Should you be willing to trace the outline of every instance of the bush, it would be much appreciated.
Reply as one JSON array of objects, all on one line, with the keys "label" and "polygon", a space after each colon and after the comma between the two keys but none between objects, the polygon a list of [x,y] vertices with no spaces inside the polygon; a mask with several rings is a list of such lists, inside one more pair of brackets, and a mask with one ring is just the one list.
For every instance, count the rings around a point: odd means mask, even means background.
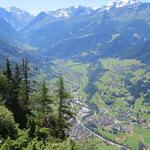
[{"label": "bush", "polygon": [[18,129],[16,124],[14,120],[13,114],[6,108],[4,106],[0,106],[0,137],[3,138],[8,138],[6,137],[15,138],[17,135]]},{"label": "bush", "polygon": [[44,147],[42,143],[43,142],[41,142],[36,139],[32,139],[31,142],[30,141],[27,147],[28,148],[23,149],[26,150],[40,150],[44,149]]},{"label": "bush", "polygon": [[13,142],[13,146],[12,144],[13,148],[13,149],[17,150],[21,150],[22,148],[27,146],[30,140],[31,140],[28,135],[28,130],[19,130],[18,136],[17,139],[16,138]]},{"label": "bush", "polygon": [[37,135],[38,139],[44,142],[45,142],[49,135],[49,129],[47,128],[41,128],[37,131]]},{"label": "bush", "polygon": [[9,137],[8,139],[4,141],[4,143],[0,145],[0,150],[11,150],[12,148],[13,142]]},{"label": "bush", "polygon": [[30,140],[32,141],[28,136],[28,130],[23,130],[25,131],[19,130],[18,135],[18,137],[17,138],[13,140],[14,139],[10,139],[10,137],[2,141],[1,145],[0,146],[0,150],[23,150],[23,148],[26,148],[28,144],[30,141]]}]

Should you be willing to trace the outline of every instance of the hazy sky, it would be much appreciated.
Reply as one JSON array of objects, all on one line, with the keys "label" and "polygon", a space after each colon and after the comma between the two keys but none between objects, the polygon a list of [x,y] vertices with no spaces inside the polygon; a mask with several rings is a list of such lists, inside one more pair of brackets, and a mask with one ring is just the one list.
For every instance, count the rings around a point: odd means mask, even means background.
[{"label": "hazy sky", "polygon": [[[66,8],[72,6],[76,6],[80,5],[87,6],[95,7],[96,8],[101,6],[105,4],[109,0],[0,0],[0,7],[5,7],[5,8],[13,6],[18,7],[22,9],[26,10],[33,14],[36,14],[43,10],[43,11],[50,10],[55,10],[59,8]],[[143,0],[141,1],[150,2],[150,0]]]}]

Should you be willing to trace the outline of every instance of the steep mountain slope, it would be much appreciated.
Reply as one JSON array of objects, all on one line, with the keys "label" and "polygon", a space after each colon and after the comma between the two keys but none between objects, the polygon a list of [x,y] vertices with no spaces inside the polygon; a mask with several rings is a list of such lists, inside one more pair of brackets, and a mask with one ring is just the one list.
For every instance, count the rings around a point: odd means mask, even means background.
[{"label": "steep mountain slope", "polygon": [[14,29],[19,30],[25,27],[33,18],[33,16],[29,13],[28,12],[15,7],[11,7],[9,8],[5,8],[7,9],[1,8],[0,9],[0,18],[2,18],[10,24],[11,24],[11,25]]},{"label": "steep mountain slope", "polygon": [[[70,57],[82,60],[89,59],[89,55],[92,57],[98,56],[99,57],[113,57],[132,58],[136,58],[137,48],[141,47],[150,37],[150,15],[150,3],[143,3],[135,1],[129,1],[123,5],[121,2],[113,4],[112,6],[106,6],[96,10],[84,7],[73,8],[73,7],[66,9],[58,10],[54,12],[41,12],[23,31],[25,38],[28,42],[30,44],[41,49],[44,49],[44,53],[41,54],[57,57],[66,58]],[[141,57],[137,57],[140,59],[147,62],[146,60]]]},{"label": "steep mountain slope", "polygon": [[9,58],[13,60],[13,62],[17,62],[20,58],[21,60],[21,58],[23,51],[22,51],[14,45],[10,44],[9,43],[4,41],[0,41],[0,59],[1,57],[0,62],[1,65],[4,64],[5,60],[6,62],[6,58]]},{"label": "steep mountain slope", "polygon": [[2,67],[4,66],[6,62],[6,58],[9,58],[13,63],[20,62],[23,58],[27,58],[28,60],[31,64],[36,66],[37,67],[41,68],[45,67],[43,65],[43,58],[39,56],[36,50],[32,47],[30,47],[26,45],[21,45],[17,43],[5,41],[4,40],[0,40],[0,66]]},{"label": "steep mountain slope", "polygon": [[137,58],[141,60],[144,60],[142,61],[148,64],[150,64],[150,58],[149,60],[150,56],[150,41],[149,40],[145,42],[144,43],[141,47],[138,48],[136,53],[135,56]]},{"label": "steep mountain slope", "polygon": [[[23,39],[22,39],[20,34],[4,19],[2,18],[0,18],[0,59],[0,64],[4,63],[6,58],[8,58],[8,57],[14,61],[12,62],[15,62],[22,58],[26,57],[34,62],[38,59],[37,58],[36,49],[30,46],[23,42]],[[34,54],[34,58],[33,56]]]},{"label": "steep mountain slope", "polygon": [[[43,56],[65,58],[70,58],[82,61],[94,61],[102,57],[109,57],[132,58],[136,58],[142,61],[142,62],[149,63],[149,46],[143,46],[148,45],[150,37],[150,15],[150,3],[142,3],[135,0],[131,0],[121,1],[112,0],[109,4],[101,8],[94,10],[92,8],[80,6],[76,8],[72,7],[64,9],[59,9],[55,11],[41,12],[38,16],[34,17],[27,12],[14,7],[7,9],[0,8],[0,21],[1,25],[0,34],[1,40],[18,43],[21,45],[27,44],[40,50],[39,55]],[[16,30],[20,30],[19,32]]]},{"label": "steep mountain slope", "polygon": [[6,19],[0,18],[0,38],[1,40],[13,42],[14,40],[14,42],[19,40],[20,37],[18,33],[9,23],[4,20]]},{"label": "steep mountain slope", "polygon": [[[37,63],[37,67],[39,65],[42,65],[43,61],[42,60],[38,55],[37,53],[37,49],[27,44],[24,40],[22,35],[20,31],[20,29],[25,27],[33,18],[33,16],[27,12],[18,8],[13,7],[5,9],[4,8],[0,8],[0,59],[0,64],[2,65],[8,57],[14,62],[16,62],[23,58],[28,58],[29,61],[34,64]],[[42,61],[40,62],[39,63],[39,59]]]}]

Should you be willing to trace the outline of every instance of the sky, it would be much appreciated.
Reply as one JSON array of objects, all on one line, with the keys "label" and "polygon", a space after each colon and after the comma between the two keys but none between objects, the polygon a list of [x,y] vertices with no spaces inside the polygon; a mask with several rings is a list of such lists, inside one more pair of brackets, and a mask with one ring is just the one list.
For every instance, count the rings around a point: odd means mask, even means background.
[{"label": "sky", "polygon": [[[108,0],[0,0],[0,7],[6,8],[14,6],[28,11],[32,14],[35,15],[42,11],[46,11],[55,10],[61,8],[66,8],[72,6],[76,6],[81,5],[86,6],[90,6],[94,8],[96,8],[100,7],[108,2]],[[145,2],[150,2],[150,0],[141,0]]]}]

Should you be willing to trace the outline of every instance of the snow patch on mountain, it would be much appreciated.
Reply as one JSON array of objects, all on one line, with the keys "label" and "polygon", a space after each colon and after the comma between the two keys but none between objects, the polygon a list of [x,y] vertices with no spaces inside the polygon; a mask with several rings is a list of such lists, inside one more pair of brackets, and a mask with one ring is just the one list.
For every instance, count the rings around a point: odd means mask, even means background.
[{"label": "snow patch on mountain", "polygon": [[70,16],[70,12],[68,11],[66,10],[68,9],[59,9],[55,11],[50,11],[46,12],[47,14],[56,18],[65,17],[69,17]]},{"label": "snow patch on mountain", "polygon": [[6,10],[14,15],[18,16],[27,15],[32,15],[26,11],[19,8],[13,7],[8,7],[10,8],[6,8]]},{"label": "snow patch on mountain", "polygon": [[107,3],[109,4],[106,4],[105,9],[108,10],[112,8],[119,8],[132,5],[136,4],[140,4],[141,2],[137,0],[111,0]]},{"label": "snow patch on mountain", "polygon": [[8,13],[5,14],[8,14],[2,17],[6,19],[4,20],[8,20],[6,21],[9,22],[16,30],[20,30],[21,28],[26,26],[34,17],[33,15],[32,15],[28,12],[19,8],[14,7],[11,7],[3,9]]},{"label": "snow patch on mountain", "polygon": [[90,7],[79,6],[77,7],[72,7],[68,8],[64,9],[66,8],[55,10],[57,11],[50,11],[46,12],[47,14],[56,18],[66,17],[65,18],[72,16],[81,15],[87,14],[86,15],[92,14],[91,13],[95,10]]}]

